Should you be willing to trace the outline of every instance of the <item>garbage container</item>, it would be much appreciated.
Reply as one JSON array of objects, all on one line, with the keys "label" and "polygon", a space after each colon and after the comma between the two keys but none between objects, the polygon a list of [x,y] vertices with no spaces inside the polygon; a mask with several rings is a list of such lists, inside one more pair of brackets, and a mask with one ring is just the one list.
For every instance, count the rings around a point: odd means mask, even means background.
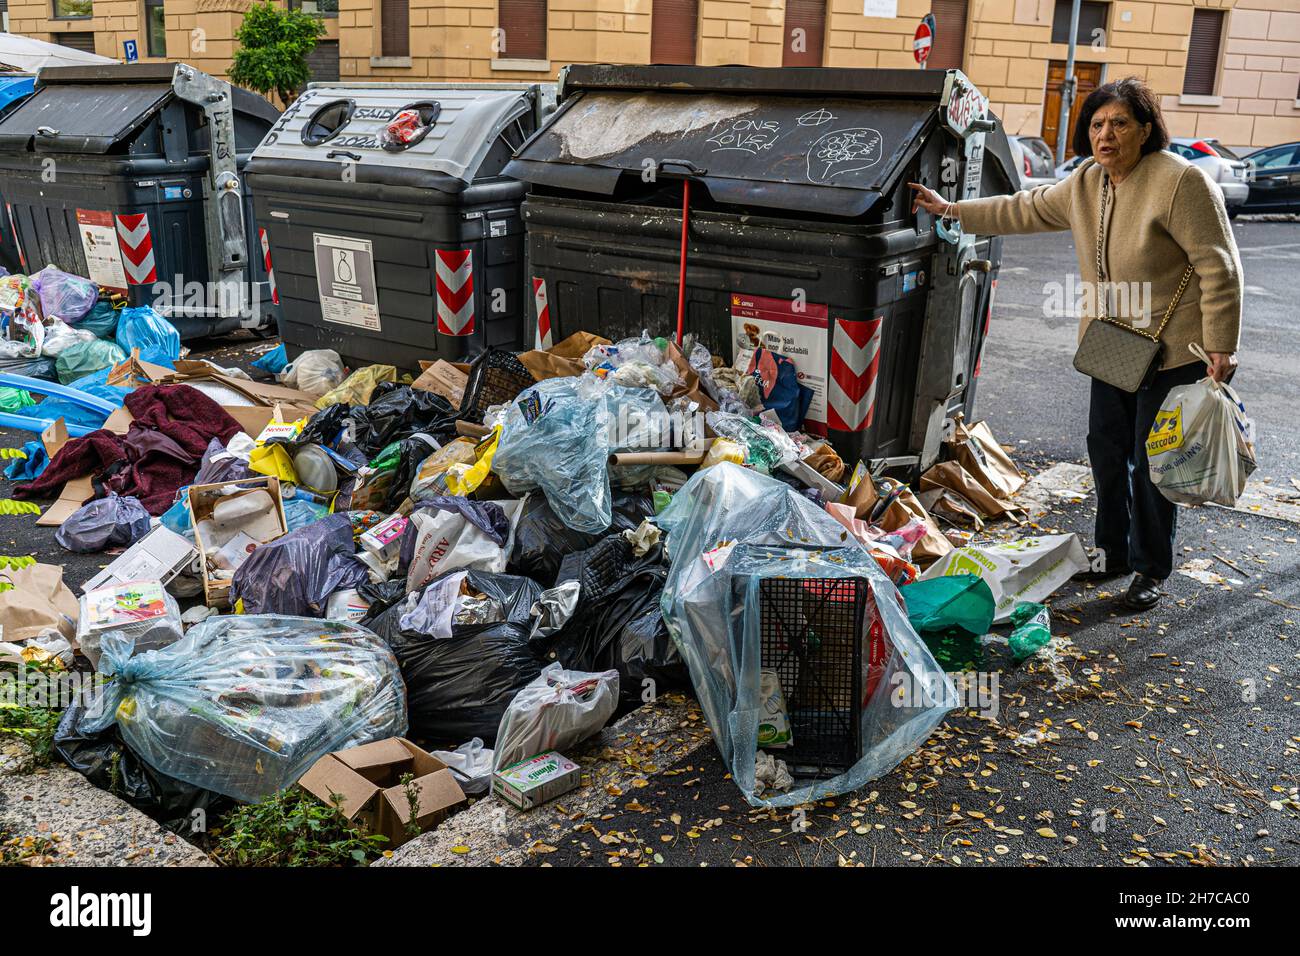
[{"label": "garbage container", "polygon": [[34,93],[0,122],[0,170],[7,223],[16,236],[21,268],[34,272],[49,263],[128,294],[130,305],[150,305],[172,321],[184,338],[223,333],[241,327],[260,328],[273,322],[265,266],[255,250],[251,200],[241,182],[241,173],[251,151],[279,114],[266,100],[181,63],[44,68],[38,75]]},{"label": "garbage container", "polygon": [[504,170],[531,185],[524,207],[536,328],[531,337],[543,345],[584,329],[615,339],[648,329],[654,334],[675,334],[684,251],[683,327],[728,361],[760,344],[788,354],[814,395],[805,430],[826,434],[844,457],[889,466],[927,467],[938,455],[945,424],[957,410],[969,413],[1002,241],[963,235],[953,243],[937,236],[931,216],[911,213],[910,180],[930,184],[955,199],[1012,192],[1018,182],[1004,134],[977,88],[959,72],[810,68],[571,66],[561,74],[558,109]]},{"label": "garbage container", "polygon": [[[9,115],[33,92],[36,76],[29,74],[0,74],[0,120]],[[8,216],[3,214],[0,218],[0,265],[12,273],[18,271],[21,267],[16,240]],[[0,204],[4,203],[2,185],[0,184]]]},{"label": "garbage container", "polygon": [[417,372],[419,359],[457,360],[489,346],[518,347],[524,320],[523,226],[518,209],[526,187],[501,173],[514,150],[535,130],[541,114],[555,96],[540,85],[360,84],[311,84],[255,151],[248,170],[267,259],[273,266],[281,333],[291,357],[302,349],[333,348],[353,366],[382,362]]}]

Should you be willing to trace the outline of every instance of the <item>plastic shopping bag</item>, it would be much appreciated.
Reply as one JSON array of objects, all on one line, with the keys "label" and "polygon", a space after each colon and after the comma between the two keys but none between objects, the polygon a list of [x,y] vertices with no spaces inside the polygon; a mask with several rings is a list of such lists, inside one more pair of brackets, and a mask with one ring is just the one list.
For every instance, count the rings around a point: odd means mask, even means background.
[{"label": "plastic shopping bag", "polygon": [[127,354],[138,347],[142,360],[171,367],[180,356],[181,342],[179,333],[175,326],[149,306],[123,308],[115,334],[117,343]]},{"label": "plastic shopping bag", "polygon": [[615,711],[618,700],[619,675],[616,669],[598,673],[565,670],[558,662],[544,668],[537,678],[518,692],[503,715],[494,748],[493,770],[499,771],[529,757],[553,749],[563,751],[600,731]]},{"label": "plastic shopping bag", "polygon": [[91,280],[64,272],[51,265],[30,276],[32,287],[38,291],[43,315],[48,319],[57,317],[68,323],[73,323],[84,317],[96,303],[98,296],[98,286]]},{"label": "plastic shopping bag", "polygon": [[[1176,503],[1191,504],[1213,503],[1233,507],[1245,489],[1247,478],[1255,470],[1254,427],[1234,389],[1207,377],[1195,383],[1171,389],[1154,421],[1146,442],[1150,478],[1166,499]],[[1208,363],[1208,356],[1193,343],[1192,348]]]}]

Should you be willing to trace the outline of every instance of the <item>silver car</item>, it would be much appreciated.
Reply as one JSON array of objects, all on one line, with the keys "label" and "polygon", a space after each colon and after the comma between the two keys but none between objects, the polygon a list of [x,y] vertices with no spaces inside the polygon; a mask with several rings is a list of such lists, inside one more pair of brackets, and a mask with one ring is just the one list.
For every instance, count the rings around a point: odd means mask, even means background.
[{"label": "silver car", "polygon": [[[1200,166],[1221,189],[1229,216],[1234,218],[1248,197],[1251,175],[1249,165],[1216,139],[1210,138],[1176,138],[1171,141],[1169,150]],[[1076,169],[1082,160],[1077,155],[1056,168],[1055,173],[1059,179],[1063,179]]]},{"label": "silver car", "polygon": [[1008,136],[1008,140],[1021,180],[1020,189],[1031,189],[1040,185],[1056,183],[1059,178],[1053,168],[1054,158],[1050,147],[1041,137],[1031,136]]},{"label": "silver car", "polygon": [[1222,190],[1225,206],[1230,216],[1235,216],[1247,199],[1249,192],[1249,165],[1215,138],[1180,137],[1172,139],[1169,149],[1186,159],[1201,167]]}]

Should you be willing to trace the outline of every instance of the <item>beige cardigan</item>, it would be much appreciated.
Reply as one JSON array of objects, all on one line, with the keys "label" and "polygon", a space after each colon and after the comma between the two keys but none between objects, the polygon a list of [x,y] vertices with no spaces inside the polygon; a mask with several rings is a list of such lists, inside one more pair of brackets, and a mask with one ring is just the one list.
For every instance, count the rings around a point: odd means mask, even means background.
[{"label": "beige cardigan", "polygon": [[[1151,316],[1147,330],[1155,332],[1189,262],[1195,271],[1163,334],[1162,369],[1198,361],[1187,346],[1195,341],[1208,352],[1236,352],[1239,342],[1243,289],[1239,256],[1219,190],[1201,169],[1166,149],[1143,156],[1119,187],[1111,186],[1107,209],[1109,228],[1103,259],[1110,283],[1151,283],[1146,304]],[[1103,168],[1090,158],[1061,182],[1006,196],[963,201],[957,204],[963,231],[981,236],[1072,230],[1082,278],[1091,290],[1097,289],[1096,248]],[[1084,297],[1079,337],[1097,313],[1095,294]],[[1117,317],[1132,322],[1132,313]],[[1064,276],[1043,278],[1064,282]]]}]

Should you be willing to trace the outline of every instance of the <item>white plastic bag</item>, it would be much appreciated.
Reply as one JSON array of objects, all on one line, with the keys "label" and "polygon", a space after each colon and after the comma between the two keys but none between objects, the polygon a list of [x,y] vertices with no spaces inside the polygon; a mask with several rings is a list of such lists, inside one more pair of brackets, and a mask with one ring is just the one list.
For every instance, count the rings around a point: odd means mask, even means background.
[{"label": "white plastic bag", "polygon": [[324,349],[304,351],[278,374],[279,382],[287,387],[297,389],[318,398],[338,386],[347,375],[339,354],[335,350]]},{"label": "white plastic bag", "polygon": [[548,750],[565,750],[598,732],[613,714],[618,702],[619,676],[616,670],[595,673],[565,670],[558,662],[546,666],[537,678],[518,692],[503,715],[497,736],[492,769],[498,770]]},{"label": "white plastic bag", "polygon": [[992,544],[959,548],[942,557],[929,567],[920,579],[927,580],[942,576],[970,574],[980,577],[989,585],[995,600],[995,624],[1009,620],[1015,605],[1020,602],[1040,602],[1062,585],[1074,574],[1089,567],[1086,552],[1076,533],[1023,538]]},{"label": "white plastic bag", "polygon": [[[1237,395],[1229,386],[1206,377],[1195,383],[1171,389],[1155,419],[1146,441],[1150,478],[1166,499],[1176,503],[1191,504],[1215,503],[1232,507],[1245,489],[1247,478],[1255,470],[1254,427]],[[1208,363],[1208,356],[1193,343],[1190,349]]]},{"label": "white plastic bag", "polygon": [[421,510],[410,516],[417,538],[407,577],[407,592],[418,591],[436,577],[448,571],[471,568],[501,574],[505,569],[508,552],[506,547],[460,513],[440,510]]},{"label": "white plastic bag", "polygon": [[486,747],[484,741],[477,736],[452,751],[431,751],[431,755],[440,760],[451,769],[462,789],[468,796],[486,794],[490,786],[494,751]]}]

